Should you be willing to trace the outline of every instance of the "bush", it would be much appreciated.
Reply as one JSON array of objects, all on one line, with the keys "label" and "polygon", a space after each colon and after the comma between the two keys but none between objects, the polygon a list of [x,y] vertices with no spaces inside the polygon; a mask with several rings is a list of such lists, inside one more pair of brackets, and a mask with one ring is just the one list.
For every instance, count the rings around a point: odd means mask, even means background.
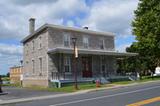
[{"label": "bush", "polygon": [[109,80],[110,82],[114,82],[125,81],[132,81],[127,77],[125,78],[110,78]]}]

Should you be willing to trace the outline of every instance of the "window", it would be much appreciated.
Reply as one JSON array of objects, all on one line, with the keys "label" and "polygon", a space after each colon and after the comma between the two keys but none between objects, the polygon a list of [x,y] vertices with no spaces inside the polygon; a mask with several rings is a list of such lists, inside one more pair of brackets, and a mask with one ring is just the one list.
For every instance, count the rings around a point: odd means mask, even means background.
[{"label": "window", "polygon": [[83,42],[84,48],[88,48],[89,44],[88,39],[88,37],[84,37],[83,40]]},{"label": "window", "polygon": [[29,52],[28,49],[29,51],[28,44],[29,43],[27,43],[25,48],[26,54],[27,56]]},{"label": "window", "polygon": [[100,49],[105,49],[105,40],[104,39],[100,39]]},{"label": "window", "polygon": [[30,62],[26,61],[26,65],[28,65],[28,63]]},{"label": "window", "polygon": [[35,48],[34,41],[32,41],[32,46],[33,52]]},{"label": "window", "polygon": [[51,78],[54,79],[54,74],[55,73],[51,72]]},{"label": "window", "polygon": [[105,63],[105,57],[103,56],[101,56],[101,71],[104,77],[105,76],[106,64],[105,66],[106,61]]},{"label": "window", "polygon": [[36,61],[32,60],[32,70],[34,74],[35,72],[35,62]]},{"label": "window", "polygon": [[64,34],[64,46],[69,47],[70,45],[70,36],[68,34]]},{"label": "window", "polygon": [[42,75],[42,58],[39,58],[39,66],[40,72]]},{"label": "window", "polygon": [[71,72],[71,60],[70,56],[65,56],[64,59],[64,71],[67,72]]},{"label": "window", "polygon": [[42,47],[42,39],[40,35],[39,40],[39,49],[43,48]]}]

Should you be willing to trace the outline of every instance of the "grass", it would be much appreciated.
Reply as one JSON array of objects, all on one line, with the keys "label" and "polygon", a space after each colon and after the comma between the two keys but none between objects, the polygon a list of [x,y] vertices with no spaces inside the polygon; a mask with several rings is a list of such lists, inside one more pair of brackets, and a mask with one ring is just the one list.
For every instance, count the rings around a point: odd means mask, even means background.
[{"label": "grass", "polygon": [[2,84],[2,86],[6,86],[19,87],[23,87],[18,83],[14,83],[16,84]]},{"label": "grass", "polygon": [[[42,90],[54,92],[73,92],[81,90],[93,89],[96,88],[96,84],[94,83],[82,83],[78,84],[78,90],[75,90],[73,83],[71,86],[71,84],[63,87],[61,88],[44,88],[36,86],[32,87],[29,87],[29,89],[36,90]],[[105,87],[114,86],[110,84],[103,84],[105,85],[101,85],[100,88]]]},{"label": "grass", "polygon": [[[94,83],[79,83],[78,86],[78,90],[75,90],[74,88],[74,84],[72,84],[66,85],[61,88],[47,88],[36,86],[27,87],[28,89],[35,90],[47,91],[54,92],[73,92],[81,90],[94,89],[96,88],[96,84]],[[158,77],[154,77],[152,80],[152,77],[148,76],[143,76],[141,80],[133,81],[123,81],[113,82],[110,84],[104,84],[100,86],[100,88],[109,87],[119,84],[117,85],[123,85],[135,83],[140,83],[144,82],[153,81],[160,80],[160,76]],[[10,86],[21,87],[20,84],[16,83],[18,84],[4,84],[1,86]]]},{"label": "grass", "polygon": [[118,84],[122,85],[134,83],[137,81],[119,81],[117,82],[112,82],[112,84]]},{"label": "grass", "polygon": [[8,77],[2,77],[2,80],[5,81],[10,81],[10,78]]},{"label": "grass", "polygon": [[133,81],[123,81],[113,82],[113,84],[118,84],[122,85],[136,83],[140,83],[144,82],[153,81],[160,80],[160,76],[154,77],[153,78],[150,76],[143,76],[141,80]]}]

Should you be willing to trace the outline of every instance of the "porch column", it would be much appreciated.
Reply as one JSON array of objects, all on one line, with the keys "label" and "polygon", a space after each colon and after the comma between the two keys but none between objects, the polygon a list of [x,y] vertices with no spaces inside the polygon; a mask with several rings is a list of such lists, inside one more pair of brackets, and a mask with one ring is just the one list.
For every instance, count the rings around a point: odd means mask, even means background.
[{"label": "porch column", "polygon": [[59,71],[58,71],[60,79],[62,76],[63,78],[64,80],[65,78],[65,73],[63,67],[63,58],[64,54],[62,53],[60,53],[59,56]]}]

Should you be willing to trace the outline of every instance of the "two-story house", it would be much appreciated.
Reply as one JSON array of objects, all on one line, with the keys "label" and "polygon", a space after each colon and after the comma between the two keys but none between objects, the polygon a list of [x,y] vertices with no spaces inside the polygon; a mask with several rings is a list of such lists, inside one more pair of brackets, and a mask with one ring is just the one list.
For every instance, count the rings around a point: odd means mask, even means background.
[{"label": "two-story house", "polygon": [[101,77],[108,77],[112,75],[116,75],[116,58],[120,56],[136,56],[136,53],[122,53],[115,51],[115,47],[114,43],[115,35],[109,32],[99,32],[90,30],[86,27],[81,29],[77,28],[62,26],[57,25],[45,24],[36,30],[34,30],[35,23],[35,19],[31,18],[29,21],[29,27],[30,35],[23,39],[22,42],[24,47],[23,62],[23,86],[27,86],[36,85],[48,87],[50,81],[59,80],[70,80],[70,81],[74,79],[73,64],[73,47],[72,38],[77,38],[77,42],[76,45],[78,49],[77,67],[76,69],[78,77],[78,81],[80,80],[93,79]]}]

